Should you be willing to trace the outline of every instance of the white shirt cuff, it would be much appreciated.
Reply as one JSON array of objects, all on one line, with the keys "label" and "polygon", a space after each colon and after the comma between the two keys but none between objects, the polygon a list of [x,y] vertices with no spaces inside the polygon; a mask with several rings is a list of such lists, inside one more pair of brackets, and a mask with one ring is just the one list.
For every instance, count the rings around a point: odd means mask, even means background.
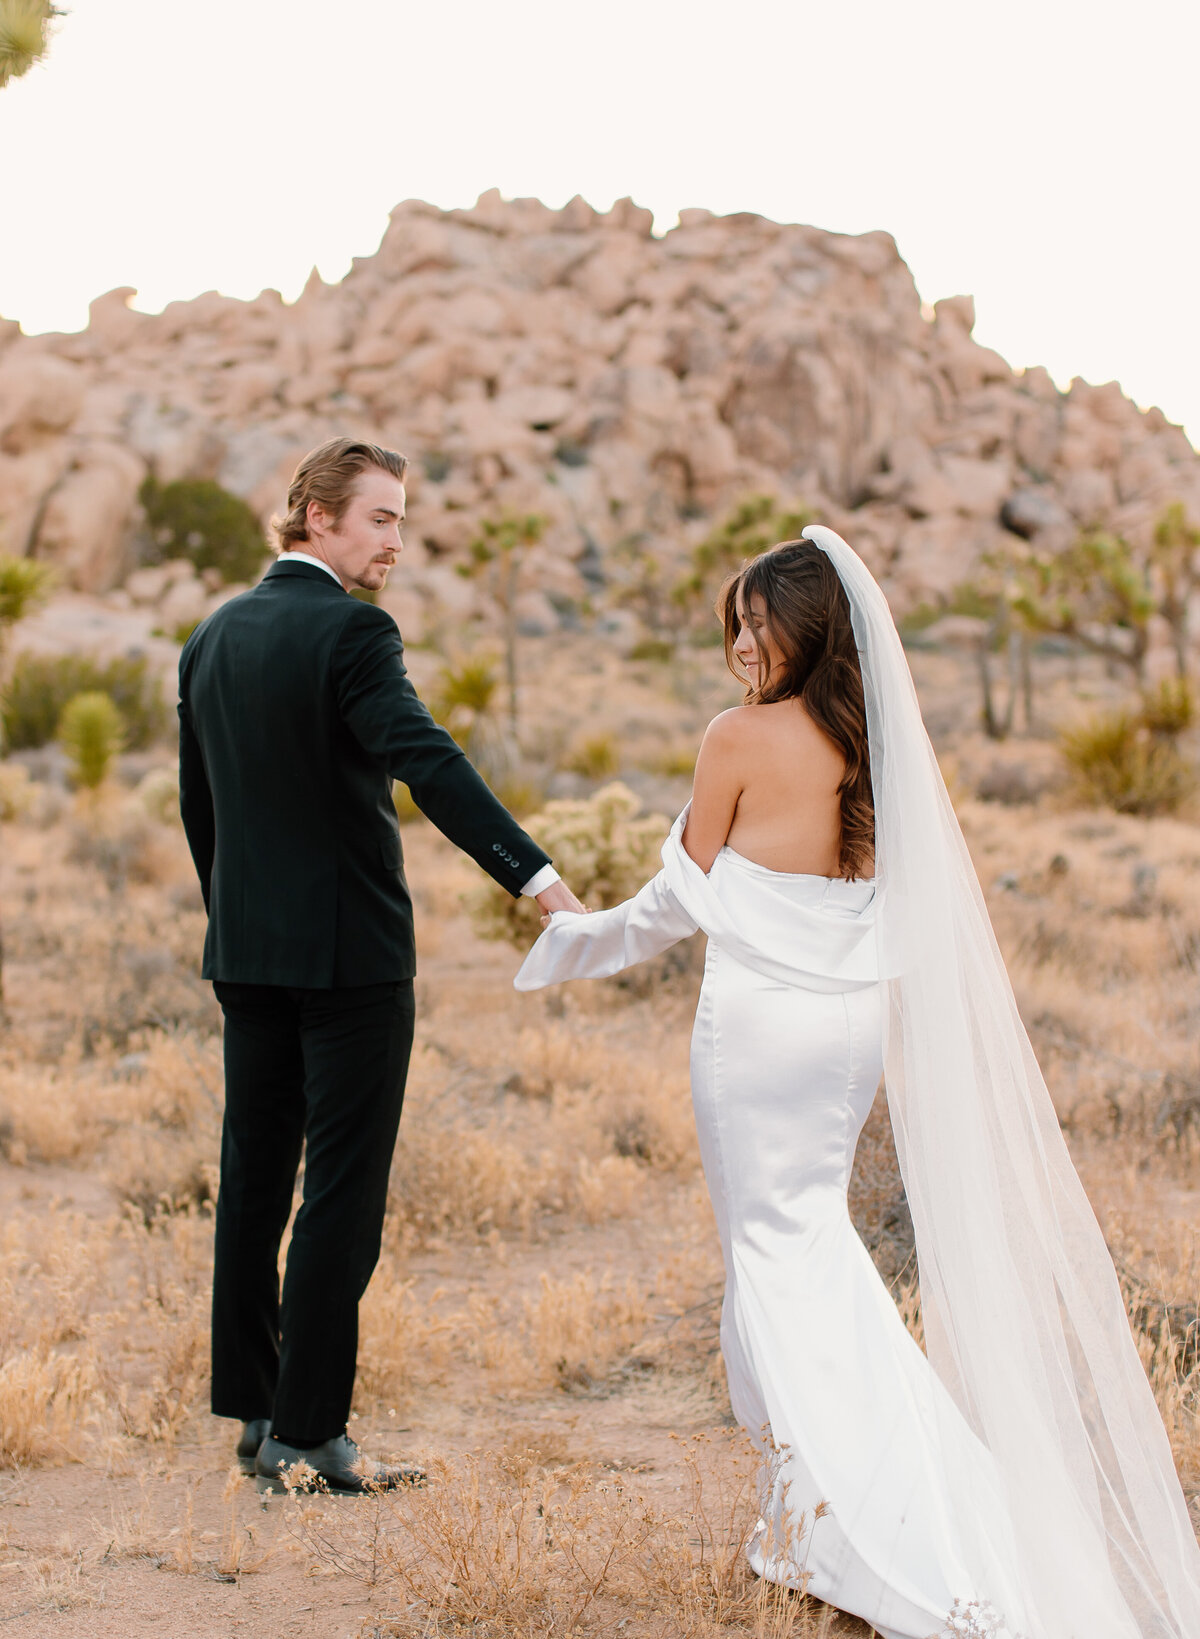
[{"label": "white shirt cuff", "polygon": [[523,896],[535,897],[561,879],[559,874],[552,864],[547,864],[538,871],[523,887],[521,891]]}]

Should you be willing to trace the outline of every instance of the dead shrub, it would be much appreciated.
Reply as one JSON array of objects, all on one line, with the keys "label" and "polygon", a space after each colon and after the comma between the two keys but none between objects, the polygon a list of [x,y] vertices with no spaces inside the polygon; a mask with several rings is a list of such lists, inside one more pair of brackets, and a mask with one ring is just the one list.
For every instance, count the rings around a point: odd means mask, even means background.
[{"label": "dead shrub", "polygon": [[90,1356],[70,1356],[38,1346],[12,1356],[0,1364],[0,1468],[22,1467],[77,1453],[79,1431],[97,1412],[98,1377]]},{"label": "dead shrub", "polygon": [[687,1496],[677,1513],[650,1504],[636,1486],[578,1463],[547,1464],[541,1453],[519,1450],[431,1460],[428,1484],[421,1491],[385,1493],[349,1511],[321,1498],[295,1503],[288,1528],[316,1565],[355,1577],[405,1605],[403,1612],[375,1619],[378,1633],[407,1638],[470,1629],[499,1636],[632,1632],[664,1639],[714,1639],[721,1634],[753,1635],[757,1639],[815,1639],[818,1634],[859,1631],[823,1608],[752,1575],[744,1553],[754,1532],[761,1499],[762,1463],[740,1435],[679,1442]]}]

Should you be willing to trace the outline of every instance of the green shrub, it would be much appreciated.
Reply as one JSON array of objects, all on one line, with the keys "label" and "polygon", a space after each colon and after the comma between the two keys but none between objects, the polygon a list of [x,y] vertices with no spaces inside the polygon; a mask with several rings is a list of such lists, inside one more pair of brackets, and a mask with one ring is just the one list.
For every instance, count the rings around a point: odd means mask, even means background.
[{"label": "green shrub", "polygon": [[690,779],[694,775],[697,756],[697,746],[693,744],[665,748],[643,765],[652,773],[673,778],[685,777]]},{"label": "green shrub", "polygon": [[209,479],[184,479],[161,485],[152,477],[146,478],[138,495],[146,515],[149,545],[144,555],[148,562],[186,558],[199,570],[216,569],[225,583],[249,581],[256,577],[268,550],[255,512],[241,499]]},{"label": "green shrub", "polygon": [[55,739],[59,719],[68,701],[80,693],[101,692],[112,698],[123,718],[125,745],[131,750],[145,749],[164,733],[168,718],[160,678],[151,670],[145,655],[121,656],[106,662],[85,654],[45,656],[23,653],[17,658],[0,704],[0,718],[7,747],[16,750],[36,748]]},{"label": "green shrub", "polygon": [[661,638],[650,637],[641,639],[633,645],[629,653],[630,661],[650,661],[667,663],[674,659],[675,647],[673,642]]},{"label": "green shrub", "polygon": [[[524,820],[525,830],[551,855],[560,874],[580,899],[594,910],[618,904],[636,892],[659,868],[662,843],[670,829],[670,820],[656,813],[638,817],[639,799],[624,785],[616,781],[600,789],[590,799],[550,801],[543,811]],[[468,907],[482,937],[507,940],[523,948],[540,932],[540,912],[535,901],[523,896],[517,900],[491,881],[472,894]]]},{"label": "green shrub", "polygon": [[613,735],[607,731],[584,738],[574,746],[564,763],[564,768],[594,780],[609,778],[616,774],[618,767],[618,757]]},{"label": "green shrub", "polygon": [[431,713],[449,732],[494,790],[512,774],[517,752],[515,744],[496,714],[496,701],[499,679],[493,659],[475,657],[442,668],[430,704]]},{"label": "green shrub", "polygon": [[438,721],[448,726],[465,716],[469,722],[492,711],[499,680],[494,660],[485,658],[468,658],[456,666],[446,666],[441,669],[431,708]]},{"label": "green shrub", "polygon": [[1196,788],[1196,773],[1177,747],[1173,735],[1154,732],[1141,713],[1126,712],[1102,713],[1063,734],[1060,749],[1071,773],[1077,797],[1090,805],[1107,806],[1125,814],[1157,815],[1175,812]]},{"label": "green shrub", "polygon": [[442,482],[448,477],[452,467],[451,457],[440,451],[431,451],[426,453],[422,459],[423,470],[426,477],[432,482],[438,483]]},{"label": "green shrub", "polygon": [[121,748],[124,730],[121,714],[110,696],[100,691],[91,691],[74,696],[64,708],[58,727],[58,738],[71,761],[75,784],[90,790],[98,788],[108,775],[114,757]]},{"label": "green shrub", "polygon": [[1195,700],[1189,680],[1182,677],[1165,677],[1157,686],[1143,695],[1140,718],[1151,733],[1163,736],[1172,737],[1182,733],[1192,726],[1195,716]]},{"label": "green shrub", "polygon": [[54,583],[54,572],[48,565],[26,558],[0,554],[0,634],[7,627],[14,625],[46,600]]}]

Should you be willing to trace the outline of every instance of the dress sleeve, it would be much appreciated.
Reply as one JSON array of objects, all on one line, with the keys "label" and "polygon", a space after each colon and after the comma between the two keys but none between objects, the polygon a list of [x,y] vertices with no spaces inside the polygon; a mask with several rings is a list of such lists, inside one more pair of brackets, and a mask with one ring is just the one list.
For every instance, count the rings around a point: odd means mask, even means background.
[{"label": "dress sleeve", "polygon": [[516,990],[534,991],[568,979],[606,977],[653,957],[695,932],[698,926],[667,885],[665,870],[661,871],[632,898],[612,908],[585,915],[569,912],[554,912],[548,926],[531,949],[514,980]]}]

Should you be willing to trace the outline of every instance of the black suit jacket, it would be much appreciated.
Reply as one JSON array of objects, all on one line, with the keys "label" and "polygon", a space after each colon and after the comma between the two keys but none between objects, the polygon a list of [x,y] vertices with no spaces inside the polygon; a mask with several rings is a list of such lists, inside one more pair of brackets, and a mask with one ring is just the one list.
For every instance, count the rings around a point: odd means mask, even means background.
[{"label": "black suit jacket", "polygon": [[448,733],[434,721],[407,678],[399,629],[386,611],[348,595],[330,574],[315,566],[279,561],[256,587],[219,608],[187,640],[180,659],[180,788],[183,820],[209,915],[202,972],[206,978],[252,984],[326,988],[366,985],[410,978],[415,972],[413,920],[392,793],[393,776],[407,784],[418,807],[513,896],[549,859],[509,815]]}]

